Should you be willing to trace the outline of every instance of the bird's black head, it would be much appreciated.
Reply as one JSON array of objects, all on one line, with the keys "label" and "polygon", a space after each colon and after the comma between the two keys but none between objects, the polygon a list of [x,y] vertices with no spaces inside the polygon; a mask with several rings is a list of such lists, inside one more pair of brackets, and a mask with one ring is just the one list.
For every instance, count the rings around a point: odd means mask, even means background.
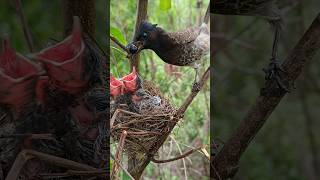
[{"label": "bird's black head", "polygon": [[148,22],[144,21],[140,24],[140,25],[137,32],[133,42],[129,43],[127,46],[128,51],[132,54],[136,54],[137,53],[143,49],[152,49],[153,46],[156,42],[157,36],[158,34],[162,29],[158,27],[157,28],[157,24],[152,24]]}]

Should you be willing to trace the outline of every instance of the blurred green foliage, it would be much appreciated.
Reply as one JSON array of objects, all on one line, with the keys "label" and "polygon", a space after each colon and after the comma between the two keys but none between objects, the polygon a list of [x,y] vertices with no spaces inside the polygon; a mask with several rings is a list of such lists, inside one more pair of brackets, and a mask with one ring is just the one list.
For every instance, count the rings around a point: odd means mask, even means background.
[{"label": "blurred green foliage", "polygon": [[[64,24],[62,8],[62,4],[60,1],[40,0],[25,1],[21,0],[23,8],[27,21],[29,27],[32,33],[32,37],[36,46],[36,50],[40,50],[45,47],[46,47],[48,42],[52,41],[51,39],[59,40],[59,41],[63,39],[64,32],[63,25]],[[24,36],[22,27],[19,19],[16,13],[14,1],[10,0],[0,0],[0,37],[4,34],[9,34],[12,45],[17,51],[23,54],[29,53],[27,44]],[[102,0],[98,0],[96,3],[96,38],[100,45],[102,43],[103,48],[107,48],[107,43],[106,32],[108,27],[105,25],[109,22],[107,15],[107,4]]]},{"label": "blurred green foliage", "polygon": [[[195,99],[187,111],[183,119],[176,127],[173,132],[172,136],[159,151],[159,159],[166,159],[179,155],[179,147],[182,152],[196,145],[203,144],[209,144],[209,114],[210,88],[209,81]],[[193,69],[189,67],[174,67],[174,74],[167,73],[165,63],[153,52],[149,50],[144,50],[141,54],[140,67],[140,74],[143,79],[154,82],[161,90],[164,95],[169,98],[171,102],[174,106],[179,107],[190,93],[195,73]],[[157,0],[148,2],[148,21],[154,23],[168,31],[177,31],[188,27],[200,25],[210,0],[203,0],[200,8],[197,8],[197,1],[193,0],[178,0],[164,1]],[[146,179],[183,179],[187,175],[188,179],[208,179],[209,173],[209,164],[203,155],[197,152],[184,160],[187,168],[184,172],[183,160],[164,164],[156,164],[150,163],[145,172],[143,177]],[[124,35],[125,41],[130,42],[132,39],[135,26],[136,12],[137,1],[133,0],[115,0],[111,2],[111,17],[110,24]],[[129,61],[126,57],[126,53],[116,45],[111,42],[111,59],[110,66],[111,72],[117,77],[121,77],[130,72],[130,65]],[[201,69],[202,75],[209,64],[209,57],[205,57]],[[171,6],[162,4],[171,2]],[[161,8],[162,5],[168,8]]]},{"label": "blurred green foliage", "polygon": [[[319,53],[305,68],[304,78],[300,77],[291,93],[287,94],[273,112],[241,158],[238,172],[234,180],[290,180],[319,179],[319,146],[319,115],[320,90],[316,87],[319,83]],[[264,74],[262,69],[268,65],[271,55],[273,34],[269,24],[262,18],[214,15],[213,42],[215,55],[211,58],[215,59],[213,82],[214,101],[212,105],[214,120],[212,124],[212,137],[227,141],[258,96],[264,84]],[[285,59],[319,12],[320,1],[313,0],[307,1],[286,0],[279,1],[283,18],[283,25],[280,44],[279,58],[281,62]],[[245,29],[244,33],[239,36],[236,35]],[[311,137],[315,138],[315,142],[310,142]],[[245,27],[254,21],[252,25],[247,28]],[[312,163],[316,162],[317,166]]]}]

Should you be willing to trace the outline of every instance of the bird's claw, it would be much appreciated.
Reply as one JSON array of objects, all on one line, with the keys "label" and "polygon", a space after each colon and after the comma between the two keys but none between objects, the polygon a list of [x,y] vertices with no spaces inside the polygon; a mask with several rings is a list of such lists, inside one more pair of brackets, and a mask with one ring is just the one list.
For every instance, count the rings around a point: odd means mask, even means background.
[{"label": "bird's claw", "polygon": [[194,82],[192,88],[192,92],[196,92],[200,91],[201,88],[199,83],[198,82]]},{"label": "bird's claw", "polygon": [[275,81],[280,89],[285,91],[286,92],[290,92],[289,86],[285,84],[281,76],[281,73],[286,73],[286,72],[281,66],[278,61],[273,59],[272,61],[267,68],[263,68],[263,70],[265,73],[265,80],[268,80]]}]

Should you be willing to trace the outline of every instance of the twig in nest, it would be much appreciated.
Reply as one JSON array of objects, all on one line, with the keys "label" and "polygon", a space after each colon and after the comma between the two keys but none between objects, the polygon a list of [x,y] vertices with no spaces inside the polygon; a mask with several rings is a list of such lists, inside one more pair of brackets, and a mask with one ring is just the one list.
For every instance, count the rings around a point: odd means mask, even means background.
[{"label": "twig in nest", "polygon": [[194,152],[202,149],[203,147],[204,146],[200,146],[200,147],[193,149],[187,151],[181,155],[170,159],[162,160],[157,160],[152,157],[151,160],[152,162],[157,163],[165,163],[174,161],[184,158],[188,156]]},{"label": "twig in nest", "polygon": [[99,170],[95,168],[87,165],[76,162],[62,158],[51,155],[36,151],[32,150],[28,150],[26,149],[21,151],[18,155],[7,176],[6,179],[10,180],[13,179],[17,179],[19,174],[21,170],[27,162],[31,159],[36,158],[42,161],[49,162],[47,163],[51,164],[69,169],[76,170],[95,171]]},{"label": "twig in nest", "polygon": [[146,132],[126,132],[130,135],[134,135],[132,136],[136,135],[140,136],[155,135],[162,135],[162,133],[149,131],[144,131]]},{"label": "twig in nest", "polygon": [[[185,112],[188,107],[199,92],[200,91],[192,91],[186,99],[180,108],[176,111],[174,110],[173,114],[168,118],[173,121],[167,123],[165,131],[161,131],[162,135],[157,137],[154,138],[156,139],[152,139],[151,143],[148,143],[148,147],[146,152],[147,156],[147,157],[143,159],[139,162],[139,166],[132,169],[131,170],[132,175],[137,179],[139,179],[142,173],[145,168],[152,160],[153,156],[159,149],[163,144],[167,138],[178,121],[182,116]],[[208,67],[208,68],[202,76],[200,81],[199,82],[200,90],[203,86],[208,79],[210,74],[210,67]],[[135,143],[137,142],[136,140]]]},{"label": "twig in nest", "polygon": [[21,22],[23,29],[24,34],[26,38],[27,42],[30,52],[34,52],[34,46],[33,41],[31,36],[31,32],[27,24],[26,20],[25,15],[22,8],[21,0],[15,0],[15,6],[16,10]]},{"label": "twig in nest", "polygon": [[126,169],[127,168],[124,168],[118,160],[116,160],[113,154],[110,155],[111,157],[118,166],[122,168],[125,173],[132,179],[130,180],[135,180],[131,175]]},{"label": "twig in nest", "polygon": [[0,118],[0,126],[1,126],[5,124],[6,124],[6,118],[8,114],[7,113],[3,113]]},{"label": "twig in nest", "polygon": [[[118,148],[116,153],[115,155],[115,159],[120,162],[120,161],[122,154],[124,146],[125,140],[127,135],[127,131],[124,130],[121,134],[121,135]],[[111,177],[112,179],[116,179],[117,175],[119,171],[119,168],[117,164],[114,164],[112,170]]]},{"label": "twig in nest", "polygon": [[55,140],[55,139],[52,134],[33,134],[28,133],[24,134],[16,134],[2,135],[1,134],[0,139],[3,138],[23,138],[38,139],[54,140]]},{"label": "twig in nest", "polygon": [[128,49],[120,42],[114,37],[112,36],[110,36],[110,39],[115,43],[122,49],[126,52],[129,53]]},{"label": "twig in nest", "polygon": [[73,170],[69,170],[64,173],[46,173],[40,174],[40,177],[43,178],[58,178],[74,176],[76,175],[81,176],[91,176],[104,175],[108,175],[108,171],[101,170],[91,171],[81,171]]}]

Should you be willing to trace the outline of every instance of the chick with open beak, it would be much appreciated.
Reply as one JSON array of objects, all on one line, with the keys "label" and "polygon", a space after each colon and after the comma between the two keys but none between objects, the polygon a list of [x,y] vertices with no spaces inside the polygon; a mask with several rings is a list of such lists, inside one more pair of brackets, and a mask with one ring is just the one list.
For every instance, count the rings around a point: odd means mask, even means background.
[{"label": "chick with open beak", "polygon": [[2,52],[0,54],[0,104],[8,106],[12,111],[16,114],[20,113],[23,109],[24,105],[30,103],[34,98],[35,94],[34,89],[36,86],[37,81],[40,75],[44,74],[44,70],[37,64],[31,61],[25,57],[15,51],[10,45],[8,37],[5,37],[2,42],[3,46]]},{"label": "chick with open beak", "polygon": [[78,95],[82,93],[88,86],[90,78],[90,73],[86,72],[86,66],[88,59],[85,55],[85,48],[86,48],[82,33],[81,26],[81,22],[79,17],[74,16],[73,21],[73,31],[67,38],[60,42],[45,49],[34,55],[34,58],[43,64],[52,82],[61,90],[73,95]]}]

